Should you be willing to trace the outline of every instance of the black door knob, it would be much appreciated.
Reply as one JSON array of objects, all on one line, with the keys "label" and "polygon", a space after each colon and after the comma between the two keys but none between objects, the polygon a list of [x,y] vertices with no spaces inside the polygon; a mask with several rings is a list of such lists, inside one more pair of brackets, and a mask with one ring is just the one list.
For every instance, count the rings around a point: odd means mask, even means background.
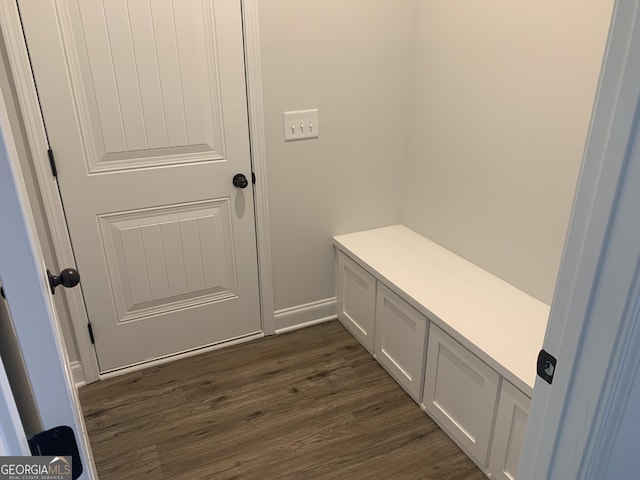
[{"label": "black door knob", "polygon": [[51,293],[55,295],[55,289],[59,284],[66,288],[71,288],[76,286],[80,281],[80,276],[77,270],[70,268],[66,268],[61,271],[58,276],[53,275],[48,269],[47,272]]},{"label": "black door knob", "polygon": [[248,185],[248,181],[245,175],[239,173],[234,176],[232,181],[234,186],[238,188],[243,189],[247,187]]}]

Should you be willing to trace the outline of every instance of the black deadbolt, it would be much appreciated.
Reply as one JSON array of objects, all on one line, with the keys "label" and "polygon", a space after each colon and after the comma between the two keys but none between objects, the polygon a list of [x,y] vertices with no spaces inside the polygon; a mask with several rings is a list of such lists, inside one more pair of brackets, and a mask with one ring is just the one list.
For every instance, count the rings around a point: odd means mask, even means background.
[{"label": "black deadbolt", "polygon": [[238,188],[243,189],[247,187],[248,185],[248,181],[245,175],[244,175],[240,173],[234,176],[232,181],[234,186]]},{"label": "black deadbolt", "polygon": [[58,276],[53,275],[48,269],[47,272],[51,293],[55,295],[55,289],[59,284],[66,288],[71,288],[76,286],[80,281],[80,276],[77,270],[70,268],[66,268],[60,272]]}]

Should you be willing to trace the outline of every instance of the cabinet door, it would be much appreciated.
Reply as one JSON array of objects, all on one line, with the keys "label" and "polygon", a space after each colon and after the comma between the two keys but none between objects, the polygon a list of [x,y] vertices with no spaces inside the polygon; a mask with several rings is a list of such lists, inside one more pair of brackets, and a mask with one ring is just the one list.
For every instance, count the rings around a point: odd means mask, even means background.
[{"label": "cabinet door", "polygon": [[374,353],[374,323],[375,317],[376,283],[375,278],[343,253],[338,251],[337,271],[337,310],[339,320],[370,353]]},{"label": "cabinet door", "polygon": [[489,444],[498,392],[499,375],[463,346],[431,322],[428,342],[423,408],[435,420],[482,466],[487,467]]},{"label": "cabinet door", "polygon": [[422,386],[426,343],[425,339],[427,326],[427,319],[384,285],[378,282],[376,317],[375,351],[377,359],[415,401],[419,403],[422,390]]},{"label": "cabinet door", "polygon": [[490,460],[490,470],[494,478],[501,480],[515,480],[520,456],[524,440],[529,409],[530,399],[523,393],[508,382],[503,380],[500,396]]}]

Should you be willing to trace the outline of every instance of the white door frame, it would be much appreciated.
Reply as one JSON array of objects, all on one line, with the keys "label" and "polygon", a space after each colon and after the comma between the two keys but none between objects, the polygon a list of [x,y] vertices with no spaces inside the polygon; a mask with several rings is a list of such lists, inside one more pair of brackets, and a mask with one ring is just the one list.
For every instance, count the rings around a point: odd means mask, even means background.
[{"label": "white door frame", "polygon": [[0,456],[25,456],[30,455],[30,451],[15,401],[4,366],[0,359],[0,426]]},{"label": "white door frame", "polygon": [[638,221],[629,222],[624,215],[634,188],[636,205],[640,202],[638,177],[632,169],[640,160],[631,156],[630,147],[639,140],[636,128],[640,90],[640,1],[630,0],[616,2],[578,187],[543,348],[559,359],[552,386],[537,378],[518,475],[520,480],[580,478],[605,478],[592,476],[595,461],[602,463],[602,439],[610,439],[615,433],[614,424],[628,395],[620,382],[639,366],[632,350],[640,341],[638,329],[631,329],[639,314],[632,307],[637,300],[637,249],[633,242],[638,236]]},{"label": "white door frame", "polygon": [[[46,216],[51,233],[53,248],[59,265],[74,267],[75,262],[56,180],[51,174],[47,152],[49,146],[40,109],[18,11],[17,1],[0,1],[0,26],[6,45],[19,106],[23,116],[37,182],[42,196]],[[267,186],[267,176],[263,111],[258,9],[258,0],[242,0],[243,24],[252,170],[256,176],[254,191],[261,318],[263,334],[268,335],[275,333],[274,307],[271,268],[271,254]],[[100,376],[95,349],[91,343],[87,327],[88,319],[81,288],[66,292],[73,329],[77,344],[85,381],[89,383],[99,380]]]},{"label": "white door frame", "polygon": [[[33,394],[40,421],[44,430],[63,425],[71,427],[75,434],[84,470],[81,479],[92,479],[97,478],[76,390],[50,293],[43,256],[35,231],[35,226],[32,216],[4,101],[4,92],[0,92],[0,216],[3,225],[2,244],[0,251],[0,273],[7,298],[14,327]],[[5,435],[2,440],[10,451],[31,454],[24,451],[26,439],[16,423],[16,415],[4,416],[6,408],[3,402],[11,409],[7,384],[3,384],[0,406],[0,429]]]}]

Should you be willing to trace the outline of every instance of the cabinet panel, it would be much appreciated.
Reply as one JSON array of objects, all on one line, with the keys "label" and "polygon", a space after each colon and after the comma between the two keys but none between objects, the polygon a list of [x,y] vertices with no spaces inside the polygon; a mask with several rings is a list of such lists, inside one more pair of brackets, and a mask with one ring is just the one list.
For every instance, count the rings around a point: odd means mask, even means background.
[{"label": "cabinet panel", "polygon": [[403,387],[418,404],[422,391],[425,352],[426,344],[425,340],[427,325],[427,320],[407,303],[380,282],[378,285],[376,316],[375,351],[377,359]]},{"label": "cabinet panel", "polygon": [[503,380],[500,397],[490,461],[490,470],[494,478],[501,480],[515,480],[519,461],[524,439],[529,409],[530,399],[523,393],[508,382]]},{"label": "cabinet panel", "polygon": [[498,391],[499,375],[454,339],[432,323],[430,327],[428,344],[423,405],[428,414],[437,421],[483,466],[487,467],[489,444]]},{"label": "cabinet panel", "polygon": [[376,295],[376,281],[374,277],[353,261],[342,253],[338,251],[337,298],[337,310],[339,320],[359,341],[370,353],[374,352],[374,330]]}]

